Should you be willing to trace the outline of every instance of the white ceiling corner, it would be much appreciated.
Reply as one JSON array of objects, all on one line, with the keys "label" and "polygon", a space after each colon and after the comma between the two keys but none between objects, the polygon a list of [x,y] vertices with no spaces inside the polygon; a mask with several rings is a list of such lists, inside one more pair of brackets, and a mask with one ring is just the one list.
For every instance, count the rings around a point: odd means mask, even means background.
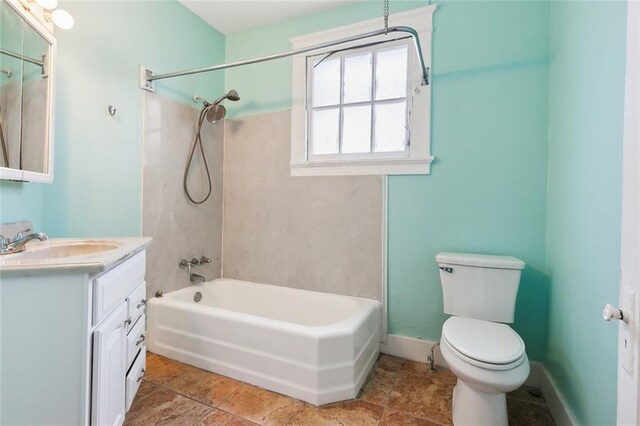
[{"label": "white ceiling corner", "polygon": [[300,16],[333,9],[344,5],[366,0],[239,0],[179,0],[189,9],[219,31],[225,34],[235,33],[256,27],[277,23]]}]

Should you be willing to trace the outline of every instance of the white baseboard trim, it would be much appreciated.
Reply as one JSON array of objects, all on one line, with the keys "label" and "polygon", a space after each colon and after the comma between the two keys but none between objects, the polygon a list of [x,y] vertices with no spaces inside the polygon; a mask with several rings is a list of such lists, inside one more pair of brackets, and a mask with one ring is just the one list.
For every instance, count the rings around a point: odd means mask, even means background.
[{"label": "white baseboard trim", "polygon": [[542,381],[540,387],[545,398],[547,405],[550,410],[555,422],[557,426],[577,426],[578,423],[566,400],[560,391],[555,381],[548,371],[543,366],[542,371]]},{"label": "white baseboard trim", "polygon": [[[381,344],[381,352],[390,355],[395,356],[414,361],[426,363],[432,347],[439,343],[410,337],[391,334],[387,334],[387,340]],[[442,358],[439,350],[435,350],[436,365],[438,366],[446,368],[446,364]]]},{"label": "white baseboard trim", "polygon": [[[440,343],[400,335],[388,334],[386,342],[382,342],[381,349],[382,353],[395,356],[414,361],[426,363],[432,347]],[[542,364],[535,362],[531,362],[531,372],[525,384],[530,386],[541,387],[542,382],[543,368]],[[442,357],[439,349],[435,349],[435,354],[436,366],[443,368],[448,368],[446,363]]]}]

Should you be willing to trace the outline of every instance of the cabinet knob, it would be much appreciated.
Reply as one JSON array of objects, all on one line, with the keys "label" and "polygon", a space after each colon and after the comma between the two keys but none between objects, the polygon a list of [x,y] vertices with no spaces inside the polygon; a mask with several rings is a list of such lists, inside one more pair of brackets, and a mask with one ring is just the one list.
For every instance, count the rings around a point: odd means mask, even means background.
[{"label": "cabinet knob", "polygon": [[145,341],[145,335],[143,334],[141,334],[139,340],[134,344],[137,346],[138,346],[143,342]]},{"label": "cabinet knob", "polygon": [[145,375],[146,372],[144,368],[141,371],[141,373],[139,377],[138,377],[136,381],[139,382],[142,380]]},{"label": "cabinet knob", "polygon": [[137,309],[140,309],[141,307],[146,305],[147,301],[146,299],[141,299],[140,303],[137,305]]},{"label": "cabinet knob", "polygon": [[131,325],[132,321],[132,318],[131,317],[127,318],[124,322],[124,326],[126,327],[130,325]]}]

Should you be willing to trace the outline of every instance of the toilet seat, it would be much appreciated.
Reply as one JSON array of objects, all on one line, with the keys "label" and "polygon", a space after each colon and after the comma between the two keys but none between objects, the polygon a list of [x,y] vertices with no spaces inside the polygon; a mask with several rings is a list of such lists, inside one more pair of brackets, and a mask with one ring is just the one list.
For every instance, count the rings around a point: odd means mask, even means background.
[{"label": "toilet seat", "polygon": [[488,321],[459,317],[450,317],[443,326],[442,336],[450,348],[461,358],[472,365],[491,370],[509,370],[517,367],[526,359],[525,346],[519,335],[507,325]]}]

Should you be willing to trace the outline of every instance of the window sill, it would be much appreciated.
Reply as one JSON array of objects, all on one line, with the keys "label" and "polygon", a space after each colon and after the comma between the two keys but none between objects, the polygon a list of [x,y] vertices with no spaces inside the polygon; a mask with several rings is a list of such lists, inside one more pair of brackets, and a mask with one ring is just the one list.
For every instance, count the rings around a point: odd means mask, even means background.
[{"label": "window sill", "polygon": [[430,165],[434,158],[432,157],[416,159],[388,159],[357,161],[320,161],[297,163],[291,163],[291,176],[337,176],[360,175],[425,175],[430,173]]}]

